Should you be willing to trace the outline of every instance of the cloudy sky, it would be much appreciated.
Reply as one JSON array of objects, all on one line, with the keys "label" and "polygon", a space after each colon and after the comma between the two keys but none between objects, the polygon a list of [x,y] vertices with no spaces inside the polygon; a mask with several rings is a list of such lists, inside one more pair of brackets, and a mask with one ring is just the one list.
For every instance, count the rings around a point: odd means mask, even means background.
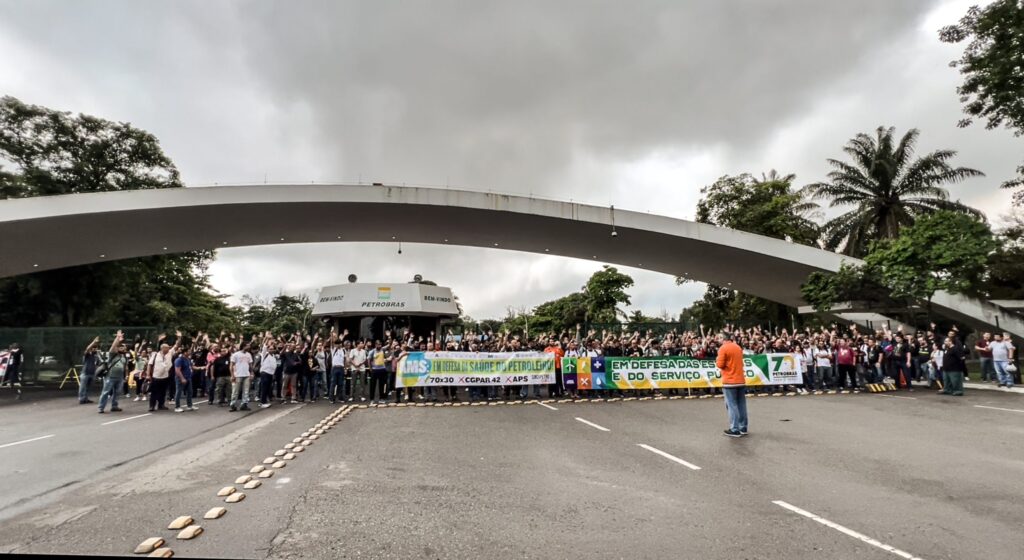
[{"label": "cloudy sky", "polygon": [[[996,188],[1019,164],[1023,140],[978,126],[959,130],[958,73],[947,66],[961,48],[938,42],[937,28],[956,21],[975,0],[878,0],[847,2],[814,0],[600,1],[283,1],[279,2],[0,0],[0,92],[36,104],[128,122],[155,133],[189,185],[275,182],[384,182],[457,187],[539,195],[692,218],[701,187],[723,175],[774,170],[797,174],[799,185],[822,179],[848,138],[881,125],[921,129],[919,152],[948,148],[960,151],[956,164],[979,168],[989,176],[952,187],[952,196],[985,210],[994,222],[1009,205],[1010,193]],[[593,262],[482,249],[407,245],[400,257],[389,244],[330,244],[223,250],[211,270],[214,287],[229,295],[313,292],[318,286],[342,282],[353,271],[364,281],[406,281],[417,273],[455,289],[469,314],[479,319],[504,315],[508,305],[529,307],[579,288],[596,267]],[[676,313],[703,292],[701,285],[675,286],[672,277],[626,268],[636,281],[632,303],[649,314]]]}]

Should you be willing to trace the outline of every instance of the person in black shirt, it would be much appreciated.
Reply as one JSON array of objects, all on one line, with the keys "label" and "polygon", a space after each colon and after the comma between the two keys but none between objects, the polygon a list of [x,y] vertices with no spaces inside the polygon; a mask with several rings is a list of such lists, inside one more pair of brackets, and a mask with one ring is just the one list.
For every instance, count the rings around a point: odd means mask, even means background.
[{"label": "person in black shirt", "polygon": [[944,344],[944,350],[942,362],[943,372],[943,390],[939,391],[940,394],[946,394],[956,396],[963,396],[964,365],[966,358],[966,350],[962,344],[956,339],[952,337],[948,337]]},{"label": "person in black shirt", "polygon": [[914,391],[911,384],[912,374],[912,348],[902,333],[896,335],[896,342],[893,353],[893,359],[895,367],[894,383],[897,389],[901,387],[901,382],[905,384],[908,391]]},{"label": "person in black shirt", "polygon": [[211,354],[215,356],[212,362],[209,366],[212,376],[212,381],[208,396],[208,404],[213,405],[215,396],[219,396],[218,404],[221,406],[225,405],[229,399],[231,391],[230,351],[227,346],[221,348],[214,346],[211,350]]}]

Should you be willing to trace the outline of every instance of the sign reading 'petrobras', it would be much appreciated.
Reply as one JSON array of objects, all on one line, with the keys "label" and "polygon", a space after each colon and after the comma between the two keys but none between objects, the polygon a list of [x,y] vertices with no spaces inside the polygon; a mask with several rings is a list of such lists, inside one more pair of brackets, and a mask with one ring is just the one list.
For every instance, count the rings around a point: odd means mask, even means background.
[{"label": "sign reading 'petrobras'", "polygon": [[[682,356],[664,356],[637,358],[613,357],[596,357],[562,358],[562,369],[564,384],[583,390],[620,389],[696,389],[722,387],[721,373],[712,359],[700,359]],[[747,386],[753,386],[802,384],[803,380],[794,354],[757,354],[744,356],[744,369]]]},{"label": "sign reading 'petrobras'", "polygon": [[554,354],[533,352],[489,353],[457,352],[411,352],[399,359],[396,377],[398,387],[438,386],[484,386],[550,384],[556,382]]},{"label": "sign reading 'petrobras'", "polygon": [[401,315],[448,315],[457,316],[459,312],[453,294],[449,288],[424,284],[377,284],[352,283],[325,287],[321,291],[314,306],[313,316],[378,315],[396,314]]}]

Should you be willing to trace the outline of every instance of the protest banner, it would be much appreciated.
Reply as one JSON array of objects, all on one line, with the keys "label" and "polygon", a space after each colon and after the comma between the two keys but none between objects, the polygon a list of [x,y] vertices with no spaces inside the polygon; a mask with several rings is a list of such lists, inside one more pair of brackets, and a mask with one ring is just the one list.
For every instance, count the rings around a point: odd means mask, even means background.
[{"label": "protest banner", "polygon": [[412,352],[399,359],[396,375],[396,387],[450,386],[482,386],[550,384],[555,382],[555,355],[538,352],[481,353],[471,352]]},{"label": "protest banner", "polygon": [[[662,356],[658,357],[569,357],[561,359],[564,384],[568,387],[576,386],[579,390],[674,389],[703,389],[721,387],[721,374],[713,359],[703,359],[681,356]],[[800,385],[803,381],[795,354],[756,354],[743,357],[747,386],[784,385]]]}]

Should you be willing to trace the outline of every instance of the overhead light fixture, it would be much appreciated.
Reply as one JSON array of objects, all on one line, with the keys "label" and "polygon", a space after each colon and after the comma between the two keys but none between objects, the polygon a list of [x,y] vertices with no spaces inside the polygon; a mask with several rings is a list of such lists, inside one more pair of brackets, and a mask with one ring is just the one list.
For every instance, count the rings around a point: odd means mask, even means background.
[{"label": "overhead light fixture", "polygon": [[401,242],[399,242],[398,245],[398,250],[397,252],[400,256],[402,253]]},{"label": "overhead light fixture", "polygon": [[547,248],[544,249],[545,252],[549,252],[550,250]]},{"label": "overhead light fixture", "polygon": [[495,242],[494,245],[496,247],[500,246],[499,245],[499,243]]},{"label": "overhead light fixture", "polygon": [[285,239],[286,238],[282,237],[281,236],[280,241],[285,241]]},{"label": "overhead light fixture", "polygon": [[617,232],[615,228],[614,209],[614,205],[610,205],[611,217],[611,224],[612,226],[611,237],[617,237]]},{"label": "overhead light fixture", "polygon": [[445,241],[443,242],[448,243],[449,240],[447,238],[443,240]]},{"label": "overhead light fixture", "polygon": [[164,251],[168,250],[168,246],[167,248],[166,246],[162,248]]},{"label": "overhead light fixture", "polygon": [[222,244],[223,245],[227,245],[228,243],[227,241],[223,241]]},{"label": "overhead light fixture", "polygon": [[38,264],[33,264],[34,269],[35,268],[39,266]]},{"label": "overhead light fixture", "polygon": [[105,258],[106,255],[105,254],[101,254],[100,253],[99,258]]}]

